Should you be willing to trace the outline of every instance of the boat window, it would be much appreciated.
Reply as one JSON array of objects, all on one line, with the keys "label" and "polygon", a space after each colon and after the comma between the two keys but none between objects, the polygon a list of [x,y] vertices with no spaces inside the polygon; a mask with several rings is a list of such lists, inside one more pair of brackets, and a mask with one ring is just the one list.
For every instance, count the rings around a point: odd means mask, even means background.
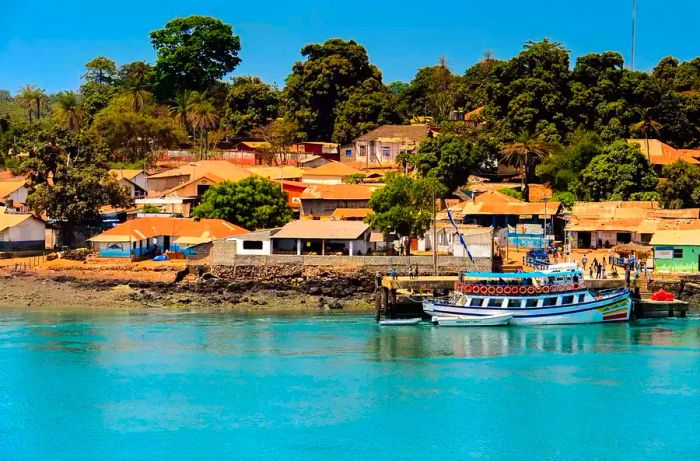
[{"label": "boat window", "polygon": [[520,299],[512,299],[512,298],[508,300],[508,307],[511,308],[520,308],[522,304],[522,300]]},{"label": "boat window", "polygon": [[503,300],[499,298],[491,298],[490,300],[489,298],[488,305],[490,307],[501,307],[503,302]]},{"label": "boat window", "polygon": [[558,303],[557,302],[558,297],[548,297],[543,299],[543,306],[554,306]]},{"label": "boat window", "polygon": [[581,303],[583,303],[585,299],[585,294],[580,294],[578,298],[578,302]]},{"label": "boat window", "polygon": [[568,304],[573,304],[574,296],[572,295],[567,295],[562,298],[562,303],[563,305]]},{"label": "boat window", "polygon": [[484,299],[482,298],[472,298],[470,303],[470,307],[479,307],[483,306],[483,303]]},{"label": "boat window", "polygon": [[536,298],[529,298],[527,299],[526,300],[526,307],[530,308],[531,307],[537,307],[538,301],[538,299]]}]

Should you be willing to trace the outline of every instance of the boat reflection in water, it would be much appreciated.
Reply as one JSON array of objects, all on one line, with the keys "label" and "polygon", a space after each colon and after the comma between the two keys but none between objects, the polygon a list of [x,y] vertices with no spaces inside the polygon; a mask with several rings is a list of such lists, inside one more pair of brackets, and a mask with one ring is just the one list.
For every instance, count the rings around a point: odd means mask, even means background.
[{"label": "boat reflection in water", "polygon": [[663,319],[638,322],[631,324],[618,323],[614,324],[570,325],[539,327],[523,327],[452,329],[423,326],[419,328],[384,330],[375,339],[375,347],[379,360],[390,360],[400,358],[451,357],[475,358],[509,356],[537,353],[575,354],[628,352],[636,346],[683,347],[697,342],[700,328],[680,332],[674,328],[674,324],[685,324],[686,320]]}]

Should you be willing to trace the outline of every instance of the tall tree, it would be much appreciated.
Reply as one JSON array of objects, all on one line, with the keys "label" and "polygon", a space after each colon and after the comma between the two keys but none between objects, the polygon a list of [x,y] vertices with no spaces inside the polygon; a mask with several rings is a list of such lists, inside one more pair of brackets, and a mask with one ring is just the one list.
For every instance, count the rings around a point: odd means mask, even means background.
[{"label": "tall tree", "polygon": [[77,94],[71,91],[59,92],[55,99],[54,110],[55,117],[60,124],[71,132],[78,132],[83,128],[86,117],[85,111],[81,105],[80,99]]},{"label": "tall tree", "polygon": [[604,200],[628,200],[634,193],[650,192],[654,190],[658,181],[648,160],[641,154],[639,145],[621,140],[613,143],[603,149],[603,153],[594,157],[590,163],[583,171],[581,175],[581,182],[586,195],[586,199],[597,201]]},{"label": "tall tree", "polygon": [[90,143],[88,138],[59,128],[52,131],[34,131],[19,139],[15,148],[18,151],[31,151],[33,155],[21,161],[18,170],[27,174],[31,193],[28,198],[28,204],[35,212],[46,215],[60,226],[64,245],[71,245],[75,226],[89,223],[98,217],[100,207],[107,205],[122,207],[129,205],[130,199],[127,190],[108,174],[109,168],[107,162],[106,151],[103,147]]},{"label": "tall tree", "polygon": [[236,182],[224,182],[208,189],[202,197],[202,203],[194,209],[193,216],[200,218],[210,218],[223,219],[237,225],[250,230],[279,227],[284,225],[292,219],[292,211],[288,203],[287,194],[280,189],[279,185],[261,177],[253,176]]},{"label": "tall tree", "polygon": [[445,192],[450,194],[467,183],[469,176],[476,173],[482,169],[487,159],[492,158],[497,150],[496,146],[487,136],[463,135],[452,133],[446,133],[424,140],[420,145],[416,153],[409,156],[408,160],[422,177],[434,176],[446,187]]},{"label": "tall tree", "polygon": [[700,206],[700,168],[696,165],[690,164],[681,160],[675,162],[664,166],[662,172],[662,176],[665,180],[660,182],[657,189],[660,195],[662,207],[674,209],[696,207]]},{"label": "tall tree", "polygon": [[241,60],[238,54],[241,48],[239,37],[233,33],[232,27],[215,18],[203,16],[191,16],[184,18],[178,18],[167,22],[164,28],[150,33],[151,40],[157,54],[155,70],[155,94],[161,100],[170,100],[176,95],[184,90],[205,91],[224,75],[234,70]]},{"label": "tall tree", "polygon": [[402,118],[397,109],[396,97],[380,82],[373,78],[364,81],[361,86],[352,92],[346,101],[339,104],[333,130],[332,140],[341,144],[346,144],[357,137],[382,125],[400,123]]},{"label": "tall tree", "polygon": [[28,119],[31,124],[33,120],[32,114],[35,114],[38,121],[41,117],[42,110],[41,112],[42,105],[47,99],[45,91],[31,84],[29,84],[22,87],[22,88],[17,96],[17,100],[21,106],[27,109]]},{"label": "tall tree", "polygon": [[501,150],[505,162],[520,169],[523,189],[523,197],[529,200],[529,183],[534,180],[534,176],[536,165],[552,153],[553,149],[551,145],[539,137],[530,134],[523,131],[517,140],[504,146]]},{"label": "tall tree", "polygon": [[189,125],[192,129],[195,136],[199,135],[199,158],[208,158],[208,132],[216,128],[218,119],[217,111],[205,92],[193,91],[189,93],[186,107],[187,113],[187,118]]},{"label": "tall tree", "polygon": [[658,134],[661,128],[661,124],[652,118],[649,112],[650,111],[646,111],[641,121],[639,121],[633,124],[630,128],[633,133],[640,133],[644,135],[645,141],[646,150],[647,158],[650,162],[650,151],[649,138],[655,134]]},{"label": "tall tree", "polygon": [[254,128],[264,126],[277,117],[279,105],[279,91],[274,87],[263,82],[260,78],[252,76],[234,77],[227,98],[227,108],[226,121],[237,137],[250,137]]},{"label": "tall tree", "polygon": [[511,138],[517,137],[519,132],[539,133],[548,142],[559,142],[571,128],[572,123],[567,111],[569,96],[569,53],[561,44],[546,39],[539,42],[527,42],[522,52],[508,62],[505,67],[498,67],[489,92],[492,96],[489,103],[496,117],[503,120],[503,127]]},{"label": "tall tree", "polygon": [[295,63],[292,69],[292,73],[288,76],[283,94],[286,118],[296,121],[310,140],[328,140],[332,138],[340,105],[349,98],[351,93],[366,80],[372,78],[381,83],[381,74],[378,68],[370,64],[366,49],[354,41],[345,41],[341,39],[330,39],[324,43],[306,45],[300,52],[307,60]]},{"label": "tall tree", "polygon": [[381,230],[387,236],[393,234],[402,241],[405,254],[410,254],[410,238],[423,236],[432,221],[432,214],[435,198],[444,195],[445,191],[444,186],[434,177],[416,179],[407,175],[390,172],[385,177],[385,185],[372,193],[369,205],[373,212],[364,220],[374,228]]},{"label": "tall tree", "polygon": [[153,68],[148,64],[142,61],[135,61],[121,67],[119,73],[119,84],[122,94],[127,95],[132,102],[132,107],[134,112],[140,112],[143,108],[148,98],[150,97],[152,88]]}]

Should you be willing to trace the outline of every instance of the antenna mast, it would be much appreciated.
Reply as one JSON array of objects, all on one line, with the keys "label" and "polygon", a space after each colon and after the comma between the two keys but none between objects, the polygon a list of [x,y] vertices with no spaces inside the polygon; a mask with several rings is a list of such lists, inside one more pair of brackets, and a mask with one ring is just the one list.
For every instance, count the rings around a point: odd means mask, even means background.
[{"label": "antenna mast", "polygon": [[635,58],[636,36],[636,27],[637,5],[637,0],[633,0],[632,23],[632,35],[631,58],[631,70],[635,70]]}]

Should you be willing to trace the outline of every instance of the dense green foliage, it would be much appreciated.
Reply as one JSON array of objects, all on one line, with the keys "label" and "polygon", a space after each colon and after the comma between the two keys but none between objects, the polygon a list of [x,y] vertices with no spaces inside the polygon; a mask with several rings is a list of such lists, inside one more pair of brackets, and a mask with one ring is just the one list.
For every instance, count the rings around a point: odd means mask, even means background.
[{"label": "dense green foliage", "polygon": [[177,94],[187,90],[198,91],[205,91],[219,79],[239,65],[240,38],[234,34],[231,26],[213,18],[202,16],[190,16],[169,21],[163,29],[151,32],[151,41],[157,53],[157,59],[155,67],[155,93],[160,100],[170,100]]},{"label": "dense green foliage", "polygon": [[695,207],[700,206],[700,167],[679,160],[664,166],[662,173],[665,180],[660,183],[658,187],[661,202],[664,207],[673,209]]},{"label": "dense green foliage", "polygon": [[618,141],[604,148],[602,153],[594,157],[586,168],[581,173],[582,192],[587,199],[596,201],[605,200],[629,200],[634,193],[654,191],[657,182],[657,178],[647,160],[640,152],[639,145],[634,144],[623,141]]},{"label": "dense green foliage", "polygon": [[385,178],[385,186],[373,192],[368,206],[374,211],[366,218],[366,222],[386,235],[393,234],[397,237],[405,237],[406,244],[404,248],[406,254],[410,254],[410,237],[423,236],[432,221],[432,214],[435,197],[441,196],[445,191],[444,187],[434,178],[422,178],[416,179],[404,174],[389,173]]},{"label": "dense green foliage", "polygon": [[22,159],[16,166],[16,173],[26,173],[31,191],[27,203],[36,211],[48,215],[62,227],[64,244],[69,245],[72,240],[72,230],[75,225],[86,223],[97,217],[100,207],[110,205],[117,207],[128,206],[130,199],[127,190],[108,174],[109,168],[104,148],[91,142],[85,136],[72,134],[69,130],[58,129],[51,131],[36,129],[14,148],[30,152],[30,156]]},{"label": "dense green foliage", "polygon": [[[364,84],[368,79],[381,83],[381,74],[378,68],[370,63],[365,48],[353,41],[345,41],[341,39],[331,39],[322,44],[313,44],[305,46],[300,52],[307,60],[295,63],[287,80],[284,92],[284,109],[286,117],[297,122],[309,139],[322,139],[329,140],[333,136],[340,106],[346,101],[355,90],[364,87],[366,92],[369,87]],[[370,81],[367,85],[373,85]]]},{"label": "dense green foliage", "polygon": [[497,149],[486,137],[474,135],[470,136],[453,133],[445,133],[445,134],[427,139],[421,143],[418,150],[415,154],[408,157],[408,163],[412,165],[422,177],[434,176],[446,187],[446,193],[450,193],[465,185],[468,177],[481,171],[487,159],[492,158],[494,153]]},{"label": "dense green foliage", "polygon": [[[0,89],[0,150],[5,165],[16,169],[21,161],[12,155],[28,149],[36,133],[61,131],[83,140],[88,151],[106,146],[105,160],[113,164],[146,165],[168,148],[189,149],[196,158],[208,158],[211,151],[250,138],[271,143],[269,149],[260,149],[259,160],[267,164],[286,163],[289,146],[301,140],[347,142],[383,124],[426,122],[438,127],[439,134],[426,140],[415,152],[409,147],[399,156],[404,167],[421,178],[435,178],[445,186],[445,195],[461,188],[472,174],[494,179],[514,174],[502,171],[507,163],[520,170],[525,197],[529,182],[549,182],[563,201],[659,196],[666,207],[698,204],[693,197],[695,180],[694,168],[675,166],[663,170],[671,178],[657,186],[648,162],[639,162],[638,150],[618,141],[628,138],[659,139],[677,148],[700,147],[700,58],[682,62],[672,57],[663,58],[650,73],[628,70],[620,53],[611,51],[581,55],[573,63],[568,50],[555,41],[527,42],[519,54],[508,59],[496,59],[490,51],[463,72],[453,71],[445,59],[417,70],[411,82],[383,83],[381,71],[371,63],[366,49],[355,41],[338,39],[305,45],[280,90],[255,76],[235,76],[229,81],[221,80],[240,64],[241,41],[230,25],[208,16],[191,16],[172,20],[149,35],[156,54],[152,63],[140,61],[119,64],[104,55],[87,61],[79,90],[49,94],[31,83],[11,93]],[[479,108],[479,129],[464,124],[463,115]]]},{"label": "dense green foliage", "polygon": [[249,230],[269,228],[282,226],[290,221],[292,216],[292,211],[288,204],[286,193],[281,190],[279,185],[265,179],[253,176],[237,182],[224,182],[210,188],[204,193],[201,204],[194,209],[193,216],[201,218],[216,218],[225,220]]}]

